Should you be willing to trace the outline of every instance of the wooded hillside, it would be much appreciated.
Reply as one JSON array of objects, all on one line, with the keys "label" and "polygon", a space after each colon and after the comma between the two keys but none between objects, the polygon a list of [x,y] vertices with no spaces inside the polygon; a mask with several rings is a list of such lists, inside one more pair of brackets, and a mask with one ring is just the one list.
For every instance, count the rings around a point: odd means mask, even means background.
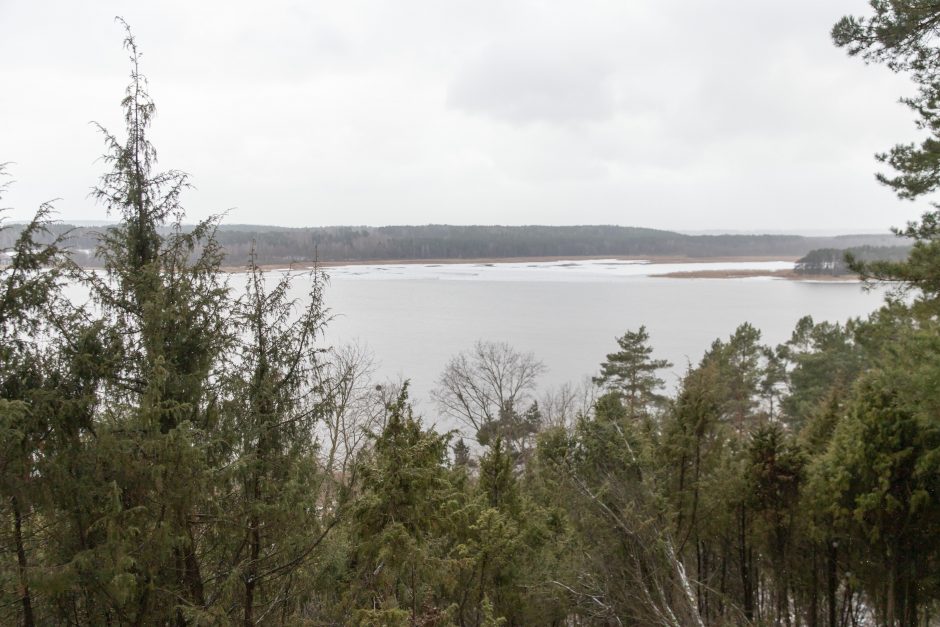
[{"label": "wooded hillside", "polygon": [[[225,253],[225,264],[245,265],[254,246],[257,262],[263,264],[322,261],[402,260],[590,256],[677,256],[695,258],[738,256],[764,256],[799,257],[815,249],[896,245],[898,240],[892,234],[813,237],[782,235],[688,235],[662,230],[604,225],[586,226],[467,226],[437,225],[415,226],[286,228],[244,225],[229,226],[219,225],[215,238]],[[101,265],[101,260],[93,257],[103,228],[77,227],[62,224],[50,226],[50,235],[70,234],[64,244],[70,248],[76,261],[87,266]],[[10,229],[0,235],[0,245],[11,246],[23,227],[12,224]],[[184,231],[193,227],[182,225]]]}]

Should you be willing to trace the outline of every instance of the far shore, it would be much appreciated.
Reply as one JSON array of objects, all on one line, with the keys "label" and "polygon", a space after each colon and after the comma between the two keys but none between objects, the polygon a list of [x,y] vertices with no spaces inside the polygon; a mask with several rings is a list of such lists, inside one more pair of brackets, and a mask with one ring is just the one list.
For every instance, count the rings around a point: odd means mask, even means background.
[{"label": "far shore", "polygon": [[[651,255],[646,256],[602,255],[584,256],[562,256],[498,257],[472,258],[420,259],[390,259],[340,260],[313,262],[308,261],[260,264],[262,270],[273,270],[289,268],[296,270],[319,268],[371,265],[437,265],[462,264],[528,263],[574,261],[611,260],[630,262],[642,261],[655,264],[754,262],[766,262],[777,261],[796,262],[800,257],[786,256],[730,256],[708,257],[666,256]],[[244,272],[248,266],[224,266],[224,270],[230,272]]]}]

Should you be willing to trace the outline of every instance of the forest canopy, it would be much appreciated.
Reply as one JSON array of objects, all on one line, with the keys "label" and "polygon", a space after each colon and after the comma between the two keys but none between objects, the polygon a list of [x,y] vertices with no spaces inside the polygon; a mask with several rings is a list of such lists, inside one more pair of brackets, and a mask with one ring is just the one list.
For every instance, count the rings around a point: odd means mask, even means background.
[{"label": "forest canopy", "polygon": [[[691,235],[652,229],[604,225],[584,226],[478,226],[432,225],[419,226],[278,228],[253,225],[219,225],[215,237],[225,255],[225,263],[230,266],[243,266],[252,254],[259,264],[276,264],[349,261],[496,259],[535,257],[624,256],[673,256],[695,258],[742,256],[771,256],[798,257],[820,248],[880,247],[897,244],[897,238],[888,233],[833,236],[761,235]],[[49,226],[49,235],[37,234],[37,240],[44,243],[61,234],[69,233],[70,254],[76,262],[86,266],[100,266],[103,261],[94,254],[102,228],[57,224]],[[0,245],[11,246],[22,229],[23,225],[11,225],[7,232],[0,232]],[[194,227],[182,224],[183,231]]]}]

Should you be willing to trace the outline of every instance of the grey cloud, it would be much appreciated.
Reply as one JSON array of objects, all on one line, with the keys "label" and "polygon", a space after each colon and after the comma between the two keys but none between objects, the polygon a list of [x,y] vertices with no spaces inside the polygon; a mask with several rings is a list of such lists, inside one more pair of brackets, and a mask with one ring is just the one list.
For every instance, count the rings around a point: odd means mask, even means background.
[{"label": "grey cloud", "polygon": [[120,12],[135,29],[160,112],[152,131],[164,166],[190,170],[198,187],[184,199],[194,219],[236,205],[233,221],[289,224],[348,223],[594,222],[639,224],[664,228],[777,228],[852,225],[862,228],[884,227],[917,216],[918,206],[898,203],[874,182],[872,153],[915,136],[908,111],[895,103],[907,84],[880,67],[867,67],[831,46],[827,29],[841,14],[862,11],[864,0],[797,0],[777,4],[747,0],[683,1],[539,0],[272,0],[261,5],[247,0],[96,0],[0,0],[0,139],[0,161],[14,161],[17,182],[3,200],[23,217],[40,201],[59,196],[64,219],[99,218],[86,196],[100,170],[100,139],[86,122],[94,118],[119,131],[118,105],[129,72],[113,16]]},{"label": "grey cloud", "polygon": [[447,103],[452,108],[516,124],[539,122],[561,124],[608,120],[617,110],[611,67],[599,60],[584,56],[579,50],[559,48],[550,41],[522,49],[492,46],[460,70],[448,89]]}]

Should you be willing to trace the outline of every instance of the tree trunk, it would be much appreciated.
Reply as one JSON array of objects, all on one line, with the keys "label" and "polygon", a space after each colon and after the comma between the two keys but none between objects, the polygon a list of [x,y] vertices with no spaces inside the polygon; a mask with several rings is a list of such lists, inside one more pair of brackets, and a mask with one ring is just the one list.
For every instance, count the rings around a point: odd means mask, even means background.
[{"label": "tree trunk", "polygon": [[828,627],[837,627],[837,605],[836,601],[837,589],[837,547],[831,539],[827,541],[827,594],[828,616]]},{"label": "tree trunk", "polygon": [[10,500],[14,517],[14,531],[17,556],[21,601],[25,627],[33,627],[35,624],[28,581],[27,569],[28,567],[22,532],[22,517],[19,505],[15,496],[11,496]]},{"label": "tree trunk", "polygon": [[885,615],[885,624],[890,627],[896,627],[896,598],[897,594],[896,581],[897,577],[896,560],[892,558],[888,574]]},{"label": "tree trunk", "polygon": [[751,552],[748,546],[747,539],[747,513],[744,506],[739,506],[739,552],[743,599],[742,605],[746,620],[751,624],[754,619],[754,585],[751,569]]},{"label": "tree trunk", "polygon": [[[250,627],[254,625],[253,612],[254,594],[256,585],[257,567],[260,554],[260,522],[255,512],[250,515],[249,530],[249,561],[245,576],[244,615],[244,627]],[[260,502],[260,487],[259,482],[256,477],[253,482],[252,496],[253,496],[253,506]]]},{"label": "tree trunk", "polygon": [[812,568],[810,584],[810,605],[807,620],[808,627],[818,627],[818,573],[817,554],[815,544],[813,544],[812,555]]},{"label": "tree trunk", "polygon": [[192,602],[199,607],[205,607],[205,597],[200,565],[196,555],[195,539],[191,525],[187,524],[187,531],[189,543],[185,551],[184,560],[185,574],[185,578]]}]

